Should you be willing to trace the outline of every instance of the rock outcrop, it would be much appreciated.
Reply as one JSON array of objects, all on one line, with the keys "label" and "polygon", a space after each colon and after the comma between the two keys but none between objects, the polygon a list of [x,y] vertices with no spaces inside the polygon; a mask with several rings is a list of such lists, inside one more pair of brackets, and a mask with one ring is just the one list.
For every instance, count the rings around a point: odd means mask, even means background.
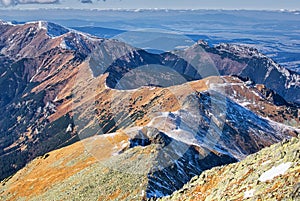
[{"label": "rock outcrop", "polygon": [[300,175],[300,142],[299,138],[292,138],[292,139],[273,145],[247,157],[245,160],[237,163],[215,168],[204,172],[200,175],[195,177],[180,190],[175,192],[172,196],[166,197],[161,200],[177,201],[202,200],[210,201],[208,200],[298,200],[300,197],[299,187]]}]

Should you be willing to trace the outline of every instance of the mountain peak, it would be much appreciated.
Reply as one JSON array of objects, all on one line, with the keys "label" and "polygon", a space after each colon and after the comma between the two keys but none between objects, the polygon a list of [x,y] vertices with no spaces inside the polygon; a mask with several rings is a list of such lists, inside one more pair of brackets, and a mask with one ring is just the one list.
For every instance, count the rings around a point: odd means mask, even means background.
[{"label": "mountain peak", "polygon": [[53,38],[56,37],[58,37],[64,34],[69,32],[70,30],[62,26],[51,22],[42,21],[39,21],[35,22],[30,22],[34,24],[39,28],[37,29],[43,29],[47,30],[47,35]]},{"label": "mountain peak", "polygon": [[250,47],[242,45],[230,44],[226,43],[222,43],[214,47],[220,51],[229,52],[234,54],[235,55],[245,57],[266,57],[263,54],[259,53],[259,52],[256,48],[252,47]]},{"label": "mountain peak", "polygon": [[198,40],[196,44],[197,45],[205,46],[209,46],[207,42],[204,40]]}]

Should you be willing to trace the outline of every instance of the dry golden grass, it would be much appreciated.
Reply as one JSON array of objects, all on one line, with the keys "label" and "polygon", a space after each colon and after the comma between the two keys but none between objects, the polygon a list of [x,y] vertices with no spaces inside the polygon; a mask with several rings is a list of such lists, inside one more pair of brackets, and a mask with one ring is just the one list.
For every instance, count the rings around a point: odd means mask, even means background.
[{"label": "dry golden grass", "polygon": [[35,160],[30,163],[23,169],[13,176],[6,184],[9,186],[3,194],[9,194],[13,195],[9,200],[15,200],[18,198],[25,197],[30,198],[41,194],[53,185],[64,180],[95,163],[108,158],[122,150],[122,146],[124,142],[128,141],[128,136],[121,133],[117,133],[112,136],[98,136],[87,139],[69,146],[69,147],[53,151],[46,155]]}]

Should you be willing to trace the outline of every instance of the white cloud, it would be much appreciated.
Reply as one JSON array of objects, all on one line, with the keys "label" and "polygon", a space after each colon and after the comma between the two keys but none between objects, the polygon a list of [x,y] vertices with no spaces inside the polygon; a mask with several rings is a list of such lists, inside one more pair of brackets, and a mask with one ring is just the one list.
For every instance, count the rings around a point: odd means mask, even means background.
[{"label": "white cloud", "polygon": [[12,0],[1,0],[2,5],[7,6],[9,6],[13,4],[15,2]]},{"label": "white cloud", "polygon": [[18,3],[22,4],[31,3],[56,3],[59,1],[57,0],[18,0]]},{"label": "white cloud", "polygon": [[27,4],[31,3],[44,4],[50,4],[59,2],[59,0],[1,0],[1,4],[5,6],[9,6],[19,4]]}]

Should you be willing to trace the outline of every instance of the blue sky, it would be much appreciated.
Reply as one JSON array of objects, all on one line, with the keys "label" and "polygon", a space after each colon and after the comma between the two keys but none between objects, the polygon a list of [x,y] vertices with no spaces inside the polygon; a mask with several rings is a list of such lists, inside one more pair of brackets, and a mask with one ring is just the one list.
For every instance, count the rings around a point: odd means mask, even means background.
[{"label": "blue sky", "polygon": [[[57,0],[17,0],[17,1],[22,2],[31,2],[31,4],[20,4],[13,7],[20,9],[33,8],[88,8],[86,9],[95,8],[101,9],[120,8],[128,9],[149,8],[158,8],[181,9],[237,9],[266,10],[276,10],[283,9],[296,10],[300,10],[300,0],[234,0],[106,0],[105,2],[101,0],[91,0],[95,3],[91,4],[84,4],[80,3],[80,0],[58,0],[61,3],[43,4],[38,4],[36,3],[32,4],[32,1],[41,2],[52,2]],[[16,0],[0,0],[5,4],[8,5]],[[12,9],[12,6],[7,7]]]}]

